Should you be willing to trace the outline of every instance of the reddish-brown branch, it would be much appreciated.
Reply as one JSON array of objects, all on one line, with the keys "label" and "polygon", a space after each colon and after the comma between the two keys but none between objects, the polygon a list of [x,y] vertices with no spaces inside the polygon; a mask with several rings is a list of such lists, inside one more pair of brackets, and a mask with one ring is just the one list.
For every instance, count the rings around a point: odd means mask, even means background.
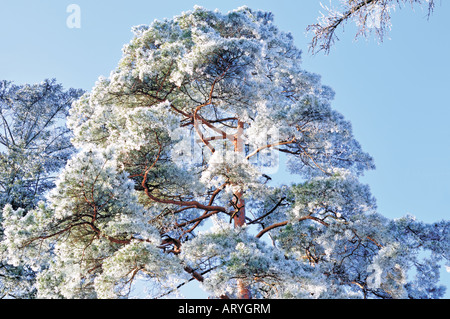
[{"label": "reddish-brown branch", "polygon": [[377,247],[382,248],[383,248],[383,245],[380,244],[375,240],[369,236],[366,237],[366,238],[374,243]]},{"label": "reddish-brown branch", "polygon": [[217,195],[228,185],[228,181],[226,182],[216,189],[212,194],[209,202],[208,205],[212,205]]},{"label": "reddish-brown branch", "polygon": [[231,142],[234,142],[235,138],[233,135],[230,135],[228,134],[224,131],[214,126],[208,121],[199,115],[197,117],[198,121],[199,120],[209,128],[217,133],[221,136],[227,139]]},{"label": "reddish-brown branch", "polygon": [[[282,221],[284,222],[280,222],[267,227],[260,231],[256,236],[256,238],[260,238],[266,233],[273,229],[285,226],[290,222],[288,221]],[[298,221],[311,220],[313,220],[320,223],[321,224],[328,227],[330,225],[329,224],[318,218],[311,216],[306,216],[299,218]]]},{"label": "reddish-brown branch", "polygon": [[[306,149],[299,145],[298,145],[304,155],[305,155],[313,162],[315,166],[321,170],[324,174],[329,175],[329,173],[324,170],[319,164],[317,164],[313,157],[305,150]],[[275,148],[278,150],[282,152],[294,155],[298,155],[301,154],[297,151],[295,152],[285,149],[279,148]]]},{"label": "reddish-brown branch", "polygon": [[[176,226],[181,228],[190,224],[195,223],[194,226],[187,230],[185,230],[179,238],[182,238],[185,234],[190,233],[196,228],[200,225],[201,221],[210,217],[220,212],[221,211],[214,211],[210,212],[206,211],[203,215],[199,217],[186,222],[180,223],[181,224],[176,223]],[[216,197],[225,187],[228,183],[229,182],[225,182],[225,183],[215,190],[212,194],[208,204],[210,206],[212,205]]]},{"label": "reddish-brown branch", "polygon": [[156,96],[158,96],[169,75],[173,66],[174,62],[174,60],[172,60],[170,64],[168,72],[166,73],[156,93]]},{"label": "reddish-brown branch", "polygon": [[31,244],[33,242],[39,240],[43,240],[58,236],[70,230],[75,227],[85,225],[90,223],[88,222],[81,222],[71,225],[67,226],[67,227],[57,232],[53,233],[49,235],[44,235],[33,238],[25,242],[22,248],[27,246]]},{"label": "reddish-brown branch", "polygon": [[154,196],[149,192],[148,187],[144,187],[144,190],[147,196],[152,200],[159,203],[176,205],[185,207],[186,206],[191,206],[200,209],[208,211],[215,211],[215,210],[226,213],[226,209],[225,208],[220,206],[216,206],[204,205],[196,201],[181,201],[165,199],[158,198]]},{"label": "reddish-brown branch", "polygon": [[87,222],[81,222],[70,225],[61,230],[56,232],[49,235],[44,235],[33,238],[28,241],[24,243],[23,247],[25,247],[29,245],[33,242],[39,240],[43,240],[55,237],[63,234],[71,230],[76,227],[84,226],[88,226],[90,228],[95,232],[97,237],[103,237],[114,243],[119,244],[129,244],[133,238],[127,239],[119,239],[103,234],[100,229],[99,229],[95,226],[93,222],[89,222],[85,221]]},{"label": "reddish-brown branch", "polygon": [[187,118],[192,118],[192,115],[189,114],[177,108],[176,108],[171,102],[169,106],[172,108],[172,109],[178,113],[179,113],[186,117]]},{"label": "reddish-brown branch", "polygon": [[284,197],[279,200],[279,201],[270,211],[263,215],[258,218],[255,219],[248,224],[252,224],[256,223],[261,220],[273,213],[278,207],[282,205],[283,201],[287,198]]},{"label": "reddish-brown branch", "polygon": [[256,236],[256,238],[260,238],[266,233],[273,229],[280,227],[286,226],[289,222],[287,221],[282,222],[276,223],[270,226],[265,228],[259,232]]},{"label": "reddish-brown branch", "polygon": [[246,157],[247,160],[251,157],[257,154],[263,150],[267,148],[272,148],[270,147],[285,145],[290,144],[295,142],[296,138],[295,137],[288,141],[281,141],[279,142],[266,145],[259,148],[250,154]]},{"label": "reddish-brown branch", "polygon": [[197,106],[193,113],[192,117],[194,126],[196,132],[199,136],[202,142],[209,148],[212,153],[216,152],[214,148],[209,142],[209,140],[204,137],[199,127],[199,120],[210,128],[219,133],[223,138],[227,138],[227,134],[223,131],[215,127],[209,122],[203,118],[198,114],[201,109],[206,106],[212,104],[213,94],[216,86],[218,82],[222,80],[225,75],[228,71],[231,65],[231,62],[219,76],[215,78],[211,86],[210,93],[209,91],[208,101],[202,104]]},{"label": "reddish-brown branch", "polygon": [[[195,227],[203,220],[219,213],[219,211],[213,211],[209,212],[206,212],[201,216],[191,220],[181,223],[176,223],[176,226],[179,227],[183,227],[190,224],[194,223],[196,224]],[[188,232],[190,232],[194,229],[190,229],[192,230],[186,231],[183,234],[183,235]]]},{"label": "reddish-brown branch", "polygon": [[208,140],[204,138],[203,134],[200,129],[197,120],[194,120],[194,127],[196,132],[200,138],[200,139],[203,143],[204,144],[209,148],[212,153],[216,152],[215,151],[215,149]]},{"label": "reddish-brown branch", "polygon": [[157,157],[151,166],[148,167],[143,175],[143,179],[141,184],[144,189],[146,195],[152,200],[156,202],[166,204],[170,204],[185,207],[190,206],[207,211],[215,211],[226,212],[226,208],[218,206],[204,205],[196,201],[185,201],[166,199],[159,198],[153,195],[146,184],[147,182],[148,174],[153,167],[155,166],[159,159],[162,151],[162,145],[157,137],[157,141],[159,148]]}]

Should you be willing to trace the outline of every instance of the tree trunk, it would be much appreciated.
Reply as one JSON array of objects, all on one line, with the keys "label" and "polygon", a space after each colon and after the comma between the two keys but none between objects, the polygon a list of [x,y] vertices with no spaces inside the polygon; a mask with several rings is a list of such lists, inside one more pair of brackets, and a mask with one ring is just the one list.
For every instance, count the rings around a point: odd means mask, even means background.
[{"label": "tree trunk", "polygon": [[[245,200],[241,197],[243,197],[242,191],[239,191],[234,194],[237,199],[237,203],[238,211],[234,217],[234,224],[235,228],[243,227],[245,224]],[[234,143],[234,150],[237,154],[235,155],[245,157],[244,150],[244,145],[242,137],[244,128],[244,122],[238,121],[238,127],[237,132]],[[238,279],[238,299],[251,299],[251,293],[249,288],[243,279]]]}]

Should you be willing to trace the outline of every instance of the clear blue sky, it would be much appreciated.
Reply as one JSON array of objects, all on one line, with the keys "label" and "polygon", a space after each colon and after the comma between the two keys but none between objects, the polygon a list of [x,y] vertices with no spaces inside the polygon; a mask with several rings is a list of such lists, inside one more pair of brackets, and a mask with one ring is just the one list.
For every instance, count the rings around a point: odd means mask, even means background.
[{"label": "clear blue sky", "polygon": [[[303,60],[304,69],[321,75],[324,84],[331,86],[337,92],[333,106],[352,122],[355,135],[365,150],[374,157],[377,169],[366,174],[362,181],[369,184],[378,203],[379,213],[394,219],[409,213],[421,220],[431,222],[449,218],[450,178],[450,104],[449,100],[450,84],[450,1],[438,1],[434,14],[427,21],[426,12],[418,8],[414,11],[408,6],[394,13],[389,38],[379,45],[374,38],[354,40],[354,27],[350,25],[338,33],[340,40],[328,55],[309,55],[307,47],[311,37],[306,35],[305,30],[308,24],[315,23],[320,11],[319,1],[303,0],[254,1],[250,0],[217,1],[179,0],[164,1],[144,0],[111,1],[61,0],[2,0],[0,7],[0,79],[11,80],[18,84],[39,82],[45,78],[55,78],[65,86],[90,90],[100,75],[108,76],[120,59],[122,46],[131,40],[131,26],[150,23],[155,19],[170,18],[192,8],[196,4],[225,12],[243,5],[256,9],[271,11],[275,14],[275,22],[282,30],[292,32],[299,48],[304,51]],[[66,8],[73,2],[81,7],[81,29],[68,29]],[[446,286],[450,289],[450,275],[443,272]]]}]

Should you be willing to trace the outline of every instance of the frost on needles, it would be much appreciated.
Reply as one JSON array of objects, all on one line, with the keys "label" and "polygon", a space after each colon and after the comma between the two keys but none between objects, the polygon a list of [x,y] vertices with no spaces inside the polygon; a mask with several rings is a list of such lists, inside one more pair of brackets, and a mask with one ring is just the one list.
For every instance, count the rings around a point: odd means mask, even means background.
[{"label": "frost on needles", "polygon": [[[53,79],[48,79],[36,84],[17,85],[5,80],[0,81],[0,222],[4,223],[0,230],[0,240],[4,239],[12,229],[8,227],[18,216],[22,217],[35,208],[38,202],[45,199],[44,194],[55,187],[55,180],[59,170],[64,167],[67,161],[75,150],[70,142],[71,132],[65,125],[65,120],[72,102],[83,94],[82,90],[70,89],[66,90]],[[19,265],[15,261],[22,253],[14,254],[7,258],[4,245],[0,243],[0,298],[31,298],[36,296],[35,284],[36,274],[28,265]],[[10,211],[16,211],[16,215],[13,220],[9,220]],[[23,232],[22,227],[18,225],[17,232]],[[22,236],[18,233],[14,236]]]},{"label": "frost on needles", "polygon": [[[443,260],[448,262],[449,240],[448,221],[425,224],[409,216],[392,221],[379,214],[368,186],[361,184],[358,179],[365,171],[374,168],[373,160],[354,138],[350,123],[331,106],[334,92],[320,83],[320,77],[301,69],[301,51],[295,47],[291,34],[280,31],[275,25],[272,14],[242,7],[225,14],[196,7],[173,18],[133,28],[134,38],[123,49],[123,58],[108,78],[101,77],[92,89],[73,104],[67,121],[77,153],[70,159],[56,182],[56,186],[39,205],[25,215],[22,209],[6,205],[3,211],[2,258],[13,265],[26,265],[37,272],[36,284],[37,296],[43,298],[130,298],[137,283],[145,285],[149,297],[174,297],[183,285],[196,279],[211,297],[233,298],[439,298],[445,290],[439,284],[439,268]],[[297,177],[296,184],[279,186],[272,183],[280,153],[287,157],[289,173]]]}]

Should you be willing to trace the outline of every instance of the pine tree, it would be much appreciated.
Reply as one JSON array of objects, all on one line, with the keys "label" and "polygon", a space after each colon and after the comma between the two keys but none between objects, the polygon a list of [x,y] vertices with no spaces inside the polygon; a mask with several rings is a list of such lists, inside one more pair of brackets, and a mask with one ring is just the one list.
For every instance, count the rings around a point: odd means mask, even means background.
[{"label": "pine tree", "polygon": [[[7,206],[15,210],[20,209],[25,214],[36,206],[39,200],[43,200],[46,192],[53,188],[58,170],[64,167],[68,159],[75,150],[70,142],[71,132],[65,125],[65,120],[71,103],[83,94],[81,90],[70,89],[66,91],[54,79],[31,85],[15,85],[7,81],[0,81],[0,210]],[[1,257],[0,268],[0,297],[6,296],[20,298],[33,296],[35,290],[30,284],[34,279],[34,273],[25,267],[12,267]],[[3,230],[0,226],[0,240],[3,236]],[[0,213],[0,221],[4,219]]]},{"label": "pine tree", "polygon": [[[45,298],[120,298],[130,296],[135,282],[146,282],[152,297],[171,296],[190,280],[197,280],[213,298],[434,298],[442,296],[444,288],[438,286],[440,261],[449,257],[448,221],[427,225],[409,217],[391,221],[377,213],[375,201],[367,186],[357,180],[366,170],[374,168],[373,160],[354,138],[350,123],[330,106],[334,92],[320,83],[320,77],[301,69],[301,51],[295,47],[292,36],[275,27],[272,14],[242,7],[226,14],[197,7],[176,17],[133,28],[135,37],[123,50],[123,57],[109,78],[100,78],[91,92],[82,96],[71,108],[68,124],[74,135],[73,142],[79,151],[67,164],[57,181],[56,186],[38,208],[23,216],[23,210],[8,206],[4,209],[5,245],[12,265],[27,264],[39,271],[37,282],[38,296]],[[289,173],[297,177],[296,184],[276,186],[272,183],[280,154],[287,156]],[[407,277],[410,269],[416,269],[415,278]],[[430,252],[424,260],[420,254],[424,249]]]}]

